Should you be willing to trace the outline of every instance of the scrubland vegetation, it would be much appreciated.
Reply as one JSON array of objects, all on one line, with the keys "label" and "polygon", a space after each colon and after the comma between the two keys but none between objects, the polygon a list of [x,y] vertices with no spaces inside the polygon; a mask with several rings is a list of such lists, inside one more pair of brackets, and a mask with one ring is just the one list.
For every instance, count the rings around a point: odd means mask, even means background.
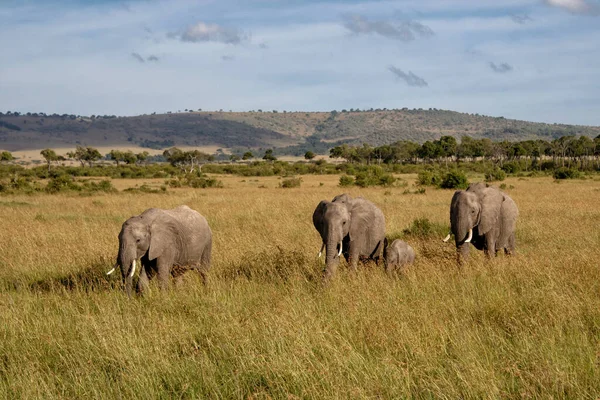
[{"label": "scrubland vegetation", "polygon": [[[521,211],[517,229],[517,255],[488,261],[478,251],[462,269],[456,265],[454,247],[441,241],[449,226],[448,207],[454,190],[415,187],[419,171],[387,171],[396,181],[387,187],[339,187],[341,172],[385,166],[350,166],[344,171],[328,164],[314,167],[334,170],[332,174],[277,174],[260,177],[206,174],[210,166],[203,166],[204,178],[221,181],[222,188],[197,189],[172,187],[162,192],[166,180],[177,179],[177,169],[166,165],[160,174],[107,180],[115,190],[89,192],[84,198],[75,190],[0,195],[1,228],[0,233],[0,397],[9,398],[569,398],[596,398],[600,396],[599,348],[600,344],[600,230],[600,181],[595,174],[584,179],[556,181],[550,176],[508,176],[503,183]],[[113,266],[122,221],[150,207],[171,208],[184,203],[206,216],[213,231],[213,265],[207,287],[193,273],[167,293],[159,292],[155,281],[146,297],[127,299],[117,278],[103,275]],[[379,265],[368,264],[352,275],[342,266],[333,282],[324,287],[321,280],[322,261],[316,260],[321,240],[312,225],[311,215],[319,200],[329,199],[343,191],[366,197],[381,207],[386,217],[388,239],[403,238],[415,248],[418,260],[406,273],[390,279]],[[301,187],[279,188],[294,175],[302,175]],[[485,171],[464,170],[469,181],[483,180]],[[99,168],[79,168],[92,176]],[[267,168],[262,164],[234,168]],[[47,168],[29,170],[34,176]],[[159,173],[151,166],[138,169]],[[138,171],[136,166],[121,167],[126,170]]]}]

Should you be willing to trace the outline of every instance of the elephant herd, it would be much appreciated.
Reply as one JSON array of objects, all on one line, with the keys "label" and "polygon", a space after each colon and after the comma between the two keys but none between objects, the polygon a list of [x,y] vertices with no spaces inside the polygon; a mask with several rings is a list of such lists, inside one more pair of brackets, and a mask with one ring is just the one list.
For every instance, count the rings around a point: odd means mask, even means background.
[{"label": "elephant herd", "polygon": [[[156,274],[161,289],[167,288],[171,276],[178,278],[189,269],[196,270],[205,282],[211,262],[212,232],[205,218],[196,211],[184,205],[170,210],[152,208],[125,221],[119,234],[119,249],[115,266],[108,274],[113,273],[119,266],[127,295],[131,295],[134,275],[139,263],[138,293],[146,290],[150,281]],[[346,259],[351,270],[356,270],[359,261],[372,260],[378,263],[383,260],[388,273],[413,263],[416,256],[413,248],[405,242],[397,239],[388,245],[385,233],[385,218],[382,211],[373,203],[361,197],[353,198],[346,194],[336,196],[332,201],[323,200],[317,206],[313,214],[313,224],[323,240],[319,258],[325,249],[325,264],[324,279],[328,280],[334,275],[342,255]],[[454,193],[450,207],[451,230],[444,242],[454,236],[459,262],[468,258],[471,243],[477,250],[483,250],[488,257],[495,256],[502,248],[508,256],[515,250],[515,231],[518,212],[516,204],[509,196],[498,189],[483,183],[470,184],[466,190],[459,190]]]}]

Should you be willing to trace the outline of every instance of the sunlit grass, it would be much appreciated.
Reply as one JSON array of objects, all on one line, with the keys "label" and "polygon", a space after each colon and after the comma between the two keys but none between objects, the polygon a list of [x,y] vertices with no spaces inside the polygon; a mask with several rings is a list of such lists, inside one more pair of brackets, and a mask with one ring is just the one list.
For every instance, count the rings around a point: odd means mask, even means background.
[{"label": "sunlit grass", "polygon": [[[343,189],[370,199],[385,211],[388,236],[403,237],[417,250],[417,262],[404,274],[390,280],[381,267],[370,264],[351,275],[343,266],[332,283],[324,287],[319,278],[323,266],[316,258],[321,241],[310,220],[317,202],[343,192],[337,185],[339,176],[304,176],[301,188],[278,189],[280,179],[223,176],[224,189],[175,189],[163,194],[116,193],[83,197],[75,195],[4,196],[0,200],[2,223],[0,242],[0,396],[7,398],[388,398],[417,397],[474,398],[597,398],[600,394],[599,356],[600,352],[600,182],[591,180],[554,183],[551,178],[508,179],[509,192],[520,208],[516,256],[487,262],[478,251],[461,270],[456,266],[453,247],[434,235],[448,223],[448,207],[453,191],[427,189],[426,194],[402,194],[407,188]],[[171,208],[184,203],[206,216],[213,231],[213,268],[206,288],[193,273],[181,285],[164,294],[154,285],[147,297],[128,300],[116,279],[103,277],[115,258],[122,221],[150,207]],[[407,235],[415,219],[427,218],[434,228],[431,235]],[[161,180],[113,181],[119,189]],[[402,177],[412,183],[414,176]]]}]

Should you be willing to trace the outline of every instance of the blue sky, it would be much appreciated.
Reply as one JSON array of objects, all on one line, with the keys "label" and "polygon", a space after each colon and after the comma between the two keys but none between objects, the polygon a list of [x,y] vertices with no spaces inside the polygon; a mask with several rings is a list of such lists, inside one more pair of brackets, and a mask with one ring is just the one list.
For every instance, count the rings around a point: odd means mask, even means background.
[{"label": "blue sky", "polygon": [[190,109],[327,111],[354,108],[437,108],[536,121],[600,125],[600,0],[405,0],[401,1],[229,0],[142,0],[118,1],[64,0],[26,1],[0,0],[0,111],[129,115]]}]

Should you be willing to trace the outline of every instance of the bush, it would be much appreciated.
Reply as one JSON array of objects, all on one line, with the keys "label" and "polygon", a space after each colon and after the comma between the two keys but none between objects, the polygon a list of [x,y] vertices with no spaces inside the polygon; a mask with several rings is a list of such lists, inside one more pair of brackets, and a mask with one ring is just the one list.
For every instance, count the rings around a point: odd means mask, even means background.
[{"label": "bush", "polygon": [[214,178],[210,178],[193,174],[189,174],[183,177],[179,177],[166,181],[165,184],[173,188],[189,187],[196,188],[222,188],[223,186],[222,182]]},{"label": "bush", "polygon": [[377,186],[390,186],[397,180],[390,174],[385,173],[383,168],[379,166],[369,166],[368,168],[355,174],[355,185],[362,187]]},{"label": "bush", "polygon": [[59,175],[49,180],[45,190],[49,193],[53,193],[52,194],[65,191],[79,191],[83,188],[77,184],[72,176],[66,175]]},{"label": "bush", "polygon": [[457,170],[452,170],[446,174],[443,178],[441,184],[440,182],[440,187],[444,189],[466,189],[468,185],[468,180],[464,172]]},{"label": "bush", "polygon": [[339,180],[339,186],[342,187],[346,187],[354,185],[354,183],[355,179],[351,176],[347,175],[342,175]]},{"label": "bush", "polygon": [[506,176],[506,174],[503,170],[498,168],[493,168],[495,169],[490,170],[485,173],[485,181],[488,182],[501,181],[505,180]]},{"label": "bush", "polygon": [[441,175],[439,170],[426,169],[419,172],[417,179],[417,184],[423,186],[439,186],[442,181]]},{"label": "bush", "polygon": [[422,217],[424,218],[418,218],[413,221],[410,227],[403,230],[403,235],[423,239],[437,237],[442,237],[446,235],[448,231],[448,227],[441,224],[431,222],[428,218]]},{"label": "bush", "polygon": [[516,162],[505,162],[501,168],[503,171],[509,174],[513,174],[517,173],[521,171],[521,169],[520,165]]},{"label": "bush", "polygon": [[553,177],[556,179],[573,179],[580,178],[581,176],[581,172],[575,169],[571,169],[566,167],[561,167],[554,170]]},{"label": "bush", "polygon": [[283,179],[279,186],[281,188],[297,188],[301,186],[302,179],[300,178],[293,177],[291,178]]}]

